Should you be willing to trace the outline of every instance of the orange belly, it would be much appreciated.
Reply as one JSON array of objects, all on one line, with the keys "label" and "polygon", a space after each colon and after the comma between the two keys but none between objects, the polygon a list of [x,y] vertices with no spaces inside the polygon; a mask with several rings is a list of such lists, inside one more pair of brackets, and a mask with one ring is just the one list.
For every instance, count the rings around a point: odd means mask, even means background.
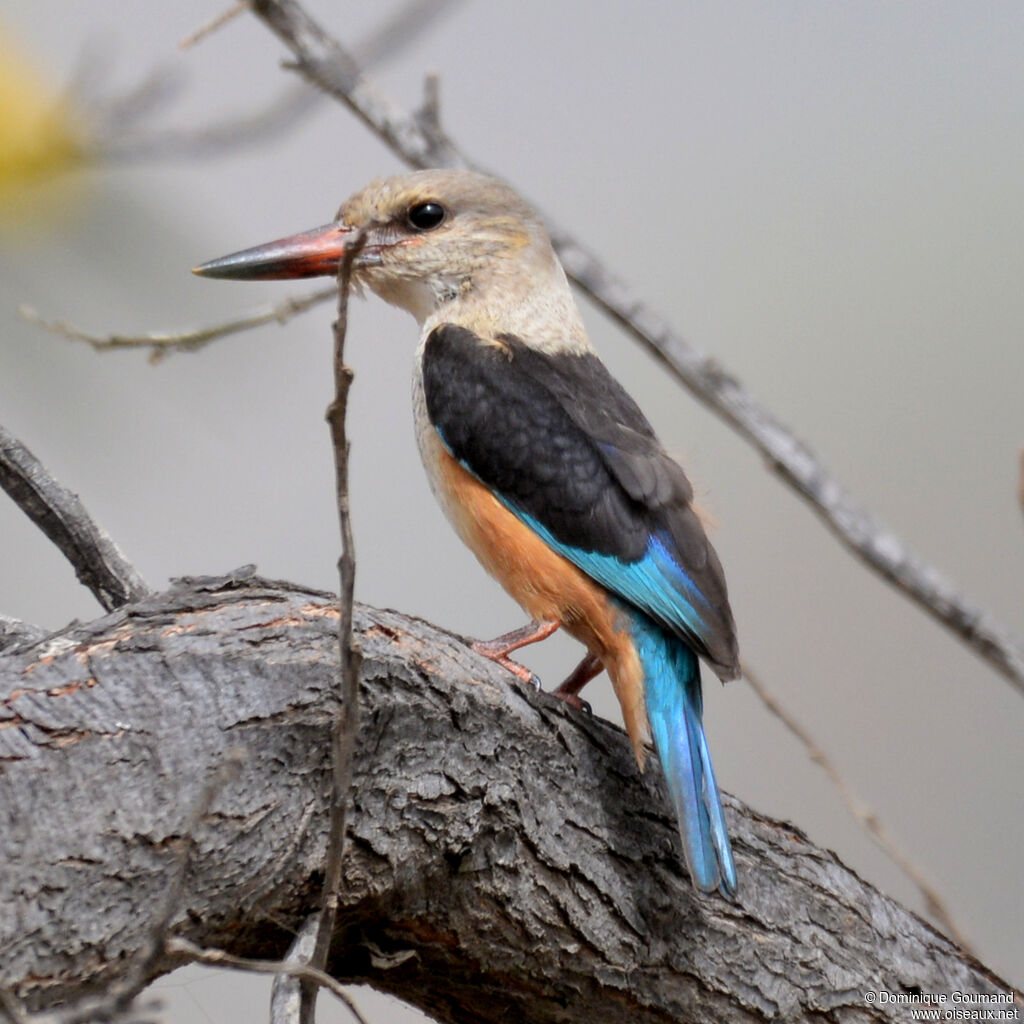
[{"label": "orange belly", "polygon": [[644,703],[642,667],[622,615],[603,587],[554,550],[495,498],[493,494],[454,459],[437,439],[430,460],[439,499],[460,537],[475,554],[484,567],[534,620],[556,620],[602,662],[611,677],[638,762],[642,766],[650,735]]}]

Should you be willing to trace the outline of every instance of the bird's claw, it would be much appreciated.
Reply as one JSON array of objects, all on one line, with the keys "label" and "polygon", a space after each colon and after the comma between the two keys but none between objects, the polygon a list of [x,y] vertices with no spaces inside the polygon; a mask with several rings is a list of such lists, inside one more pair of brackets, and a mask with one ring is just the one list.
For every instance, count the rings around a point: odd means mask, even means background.
[{"label": "bird's claw", "polygon": [[575,709],[583,712],[588,715],[593,715],[591,704],[584,700],[575,693],[569,692],[564,692],[559,689],[553,690],[553,695],[566,704]]},{"label": "bird's claw", "polygon": [[498,664],[514,675],[524,683],[537,689],[541,689],[541,682],[538,676],[529,669],[508,657],[506,653],[498,653],[491,642],[483,641],[475,641],[470,644],[471,649]]}]

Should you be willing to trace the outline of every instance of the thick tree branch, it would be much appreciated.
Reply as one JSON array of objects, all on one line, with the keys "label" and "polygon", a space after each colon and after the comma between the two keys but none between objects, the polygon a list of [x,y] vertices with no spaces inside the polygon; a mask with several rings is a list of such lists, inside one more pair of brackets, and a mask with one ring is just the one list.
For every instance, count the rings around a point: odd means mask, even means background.
[{"label": "thick tree branch", "polygon": [[0,652],[37,642],[45,636],[47,632],[44,628],[4,615],[0,615]]},{"label": "thick tree branch", "polygon": [[[635,293],[571,235],[545,215],[548,229],[567,273],[582,290],[658,358],[677,379],[764,455],[769,466],[813,508],[833,533],[866,564],[944,625],[1024,693],[1024,648],[1019,641],[933,567],[916,556],[903,541],[863,507],[828,471],[815,454],[713,359],[693,348],[667,321],[643,303]],[[297,0],[253,0],[253,9],[288,47],[301,74],[347,106],[400,157],[413,167],[454,166],[482,168],[464,156],[447,137],[424,128],[416,116],[405,113],[379,94],[361,73],[356,59],[307,14]]]},{"label": "thick tree branch", "polygon": [[62,552],[72,564],[79,580],[90,589],[102,606],[109,611],[130,601],[142,599],[149,591],[141,577],[123,555],[109,536],[90,516],[75,494],[56,481],[39,461],[17,438],[0,425],[0,486]]},{"label": "thick tree branch", "polygon": [[[329,969],[338,981],[373,983],[445,1021],[816,1021],[903,1021],[905,1006],[863,1002],[864,991],[1006,993],[1005,984],[921,920],[882,895],[795,829],[726,800],[741,882],[738,902],[697,897],[685,876],[674,822],[659,771],[639,775],[621,731],[525,687],[445,633],[396,613],[357,608],[355,624],[362,652],[361,721],[342,895]],[[190,828],[193,850],[171,936],[252,959],[279,959],[320,897],[331,788],[329,734],[337,715],[337,609],[331,597],[235,574],[231,578],[194,580],[0,659],[0,982],[34,1009],[87,995],[120,979],[152,928]],[[210,777],[239,746],[249,752],[238,778],[221,791],[198,827],[189,818]],[[154,974],[189,960],[178,945],[153,966]]]}]

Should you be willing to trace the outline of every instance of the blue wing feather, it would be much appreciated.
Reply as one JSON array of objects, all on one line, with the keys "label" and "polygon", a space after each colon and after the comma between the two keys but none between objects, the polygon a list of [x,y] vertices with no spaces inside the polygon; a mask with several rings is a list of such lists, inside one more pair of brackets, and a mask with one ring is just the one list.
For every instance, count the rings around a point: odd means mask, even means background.
[{"label": "blue wing feather", "polygon": [[657,535],[651,536],[644,556],[633,563],[626,563],[613,555],[585,551],[559,541],[543,523],[525,513],[497,492],[496,497],[518,518],[532,529],[552,548],[621,599],[638,608],[666,627],[700,643],[708,628],[706,618],[710,605],[687,573],[674,561],[664,541]]},{"label": "blue wing feather", "polygon": [[681,642],[644,617],[633,613],[630,617],[630,626],[645,672],[645,698],[654,741],[660,757],[676,813],[688,868],[696,886],[707,893],[719,889],[726,897],[733,897],[737,887],[736,873],[719,793],[702,724],[702,702],[698,661],[695,655]]}]

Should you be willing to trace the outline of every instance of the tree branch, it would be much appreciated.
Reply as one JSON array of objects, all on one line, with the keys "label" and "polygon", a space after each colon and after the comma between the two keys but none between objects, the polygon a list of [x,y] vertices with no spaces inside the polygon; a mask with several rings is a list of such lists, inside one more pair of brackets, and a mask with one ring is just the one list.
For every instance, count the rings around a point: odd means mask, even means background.
[{"label": "tree branch", "polygon": [[214,325],[171,332],[151,332],[139,335],[122,335],[114,334],[103,336],[90,333],[64,321],[50,321],[43,318],[29,306],[20,306],[18,312],[23,319],[69,339],[85,342],[98,352],[105,352],[117,349],[150,348],[150,362],[155,364],[174,351],[196,352],[215,340],[273,322],[281,324],[336,295],[336,288],[332,286],[300,296],[291,296],[273,305],[260,307],[252,312]]},{"label": "tree branch", "polygon": [[[911,552],[906,544],[858,503],[805,445],[715,360],[699,352],[581,244],[545,214],[544,218],[563,265],[572,280],[598,305],[647,348],[688,389],[764,455],[769,466],[810,505],[840,541],[862,561],[926,611],[996,669],[1024,695],[1024,646],[937,570]],[[345,104],[401,158],[413,167],[450,166],[482,168],[464,156],[450,140],[425,130],[415,115],[406,114],[381,96],[362,75],[355,59],[293,0],[253,0],[253,10],[291,50],[299,73]]]},{"label": "tree branch", "polygon": [[[444,1021],[744,1021],[833,1022],[904,1021],[904,1005],[864,1002],[864,992],[1007,994],[1006,984],[922,921],[871,887],[795,829],[725,800],[741,882],[737,903],[697,896],[684,874],[675,826],[660,772],[638,773],[622,731],[530,690],[447,634],[396,613],[356,607],[355,626],[362,652],[361,717],[341,900],[328,968],[337,981],[372,983]],[[177,851],[210,773],[238,746],[249,751],[239,777],[223,789],[194,831],[189,870],[157,974],[186,962],[177,939],[251,959],[281,959],[301,923],[319,905],[331,792],[330,732],[336,715],[337,609],[332,597],[236,574],[195,580],[0,659],[0,983],[33,1009],[82,997],[114,983],[129,967],[179,863]]]},{"label": "tree branch", "polygon": [[[365,244],[365,236],[359,235],[346,250],[340,262],[337,279],[338,307],[333,327],[333,371],[335,393],[326,413],[331,435],[336,481],[336,503],[340,529],[341,551],[338,562],[340,592],[338,628],[339,668],[337,687],[340,709],[331,730],[332,785],[330,807],[330,827],[321,904],[310,963],[318,971],[326,968],[340,900],[345,849],[347,815],[359,718],[359,649],[353,635],[355,563],[348,483],[349,445],[346,433],[346,413],[353,372],[345,363],[344,354],[352,263]],[[308,981],[301,986],[299,1024],[313,1024],[317,987]]]},{"label": "tree branch", "polygon": [[146,584],[106,532],[94,521],[76,496],[53,478],[39,461],[17,438],[0,425],[0,486],[61,551],[71,563],[79,580],[90,589],[102,606],[109,611],[131,601],[141,599],[149,593]]},{"label": "tree branch", "polygon": [[37,642],[45,636],[47,632],[44,628],[4,615],[0,615],[0,653],[21,646],[29,645]]},{"label": "tree branch", "polygon": [[[306,980],[330,991],[348,1010],[358,1024],[368,1024],[355,1003],[343,987],[329,975],[303,961],[299,962],[254,960],[233,956],[221,950],[201,948],[183,939],[172,939],[168,944],[168,952],[184,954],[192,962],[233,970],[238,970],[251,973],[275,975],[275,988],[282,978],[299,981]],[[272,1023],[278,1024],[272,1008]]]}]

